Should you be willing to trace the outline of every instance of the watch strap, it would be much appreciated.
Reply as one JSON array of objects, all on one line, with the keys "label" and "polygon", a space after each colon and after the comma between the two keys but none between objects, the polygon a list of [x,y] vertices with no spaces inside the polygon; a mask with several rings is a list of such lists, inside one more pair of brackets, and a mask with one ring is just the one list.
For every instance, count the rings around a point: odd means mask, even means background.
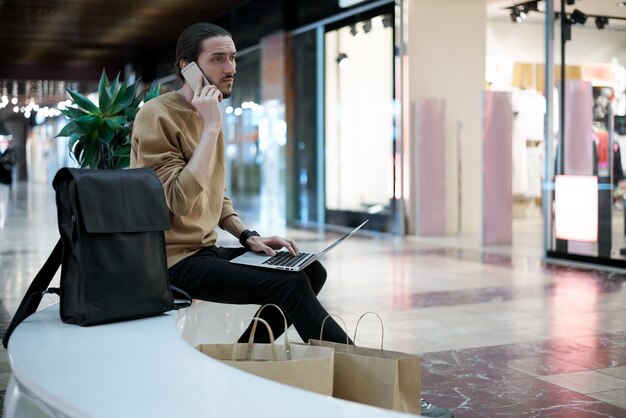
[{"label": "watch strap", "polygon": [[239,241],[242,246],[246,248],[250,248],[250,247],[247,243],[247,241],[250,237],[255,236],[260,236],[257,231],[251,230],[246,229],[240,234]]}]

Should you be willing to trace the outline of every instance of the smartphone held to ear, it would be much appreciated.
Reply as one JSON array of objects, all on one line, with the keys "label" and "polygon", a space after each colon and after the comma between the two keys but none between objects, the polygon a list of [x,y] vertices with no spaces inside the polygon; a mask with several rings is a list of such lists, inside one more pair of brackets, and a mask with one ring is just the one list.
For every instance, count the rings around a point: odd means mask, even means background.
[{"label": "smartphone held to ear", "polygon": [[201,76],[203,81],[202,86],[206,85],[210,85],[210,83],[194,60],[188,63],[185,67],[181,69],[181,73],[187,82],[191,87],[196,95],[200,93],[197,89],[198,89],[198,82]]}]

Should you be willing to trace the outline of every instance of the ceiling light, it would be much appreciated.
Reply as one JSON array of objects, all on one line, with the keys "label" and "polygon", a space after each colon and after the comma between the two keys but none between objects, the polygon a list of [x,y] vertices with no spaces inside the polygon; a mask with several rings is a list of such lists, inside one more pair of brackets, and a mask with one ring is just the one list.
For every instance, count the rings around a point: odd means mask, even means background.
[{"label": "ceiling light", "polygon": [[620,1],[615,4],[618,6],[626,6],[626,1]]},{"label": "ceiling light", "polygon": [[362,26],[363,28],[364,33],[366,33],[366,34],[370,32],[372,28],[372,24],[371,20],[367,19],[369,20],[364,21]]},{"label": "ceiling light", "polygon": [[342,52],[340,53],[339,53],[336,59],[336,61],[338,64],[340,68],[345,68],[349,63],[349,58],[347,54]]},{"label": "ceiling light", "polygon": [[356,24],[352,24],[351,26],[350,24],[350,33],[353,35],[351,36],[355,36],[359,33],[358,32],[356,28]]},{"label": "ceiling light", "polygon": [[607,24],[608,24],[609,20],[607,17],[602,16],[598,16],[597,18],[596,16],[595,23],[596,27],[601,30],[604,29]]},{"label": "ceiling light", "polygon": [[584,25],[587,19],[587,15],[579,10],[580,9],[575,9],[571,15],[571,20],[572,18],[573,23],[579,23],[582,25]]},{"label": "ceiling light", "polygon": [[512,22],[520,23],[524,20],[523,19],[521,16],[520,12],[517,8],[513,8],[515,9],[512,9],[511,14],[510,14]]},{"label": "ceiling light", "polygon": [[388,15],[384,15],[382,19],[383,26],[386,28],[391,27],[395,24],[394,23],[392,15],[386,14]]}]

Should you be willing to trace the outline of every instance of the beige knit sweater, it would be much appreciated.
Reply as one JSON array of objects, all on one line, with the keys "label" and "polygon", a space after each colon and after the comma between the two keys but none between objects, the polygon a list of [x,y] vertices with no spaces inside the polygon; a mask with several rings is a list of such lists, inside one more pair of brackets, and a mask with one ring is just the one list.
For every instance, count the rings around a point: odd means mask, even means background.
[{"label": "beige knit sweater", "polygon": [[170,216],[171,229],[165,232],[167,250],[168,268],[204,247],[215,244],[217,237],[216,227],[228,216],[236,215],[231,202],[225,195],[224,142],[223,136],[220,131],[215,152],[206,163],[210,166],[209,175],[203,179],[196,179],[185,167],[192,155],[202,133],[203,123],[193,106],[185,100],[183,96],[176,92],[169,92],[149,101],[140,110],[135,119],[132,136],[131,167],[152,167],[163,185]]}]

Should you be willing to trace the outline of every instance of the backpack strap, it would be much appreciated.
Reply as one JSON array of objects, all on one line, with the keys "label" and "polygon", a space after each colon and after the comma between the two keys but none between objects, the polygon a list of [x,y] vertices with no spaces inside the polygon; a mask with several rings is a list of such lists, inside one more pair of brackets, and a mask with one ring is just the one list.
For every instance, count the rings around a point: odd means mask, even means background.
[{"label": "backpack strap", "polygon": [[[175,301],[173,309],[177,310],[188,307],[192,304],[192,299],[190,295],[185,291],[177,287],[170,284],[169,287]],[[177,302],[176,300],[180,300]]]},{"label": "backpack strap", "polygon": [[15,328],[26,318],[35,312],[44,294],[47,293],[47,289],[55,274],[62,262],[63,246],[62,240],[60,238],[46,261],[31,283],[16,312],[2,338],[2,344],[7,349],[10,337]]}]

